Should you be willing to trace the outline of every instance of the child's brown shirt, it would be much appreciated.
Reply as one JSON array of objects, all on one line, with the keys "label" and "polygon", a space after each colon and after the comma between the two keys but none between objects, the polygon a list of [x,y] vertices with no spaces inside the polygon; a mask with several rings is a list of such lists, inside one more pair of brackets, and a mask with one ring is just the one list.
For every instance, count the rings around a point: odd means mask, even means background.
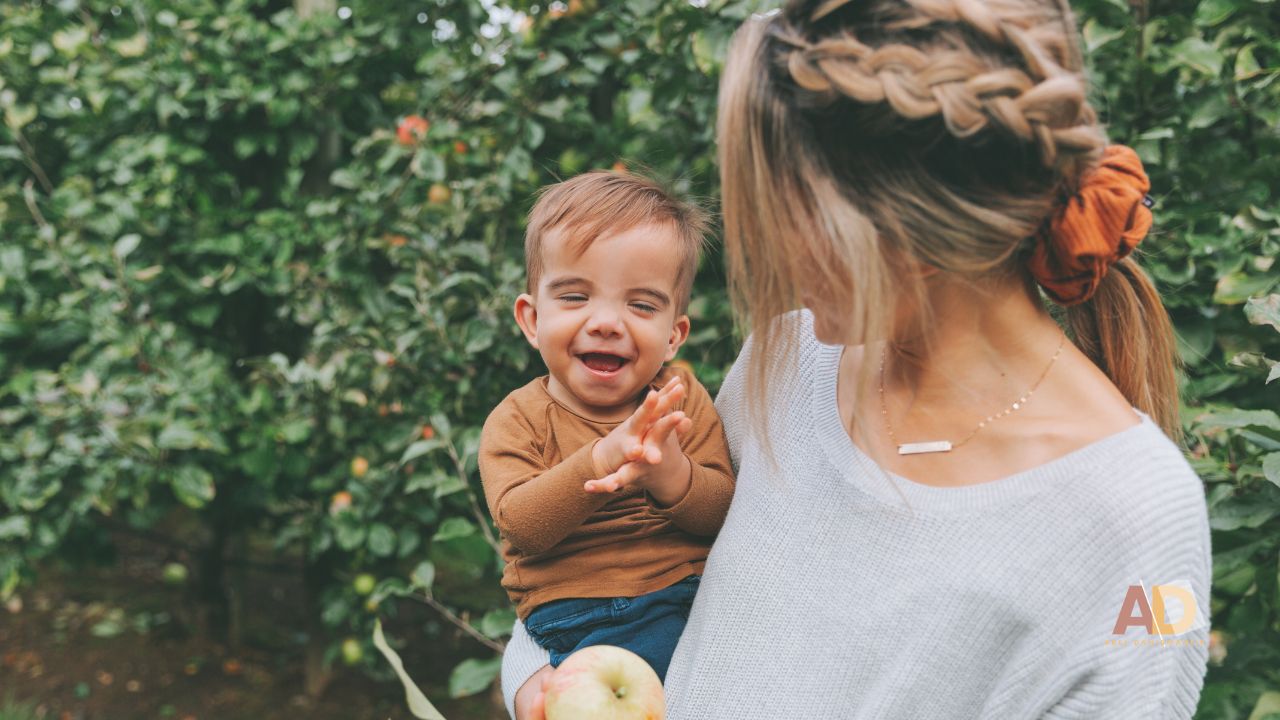
[{"label": "child's brown shirt", "polygon": [[480,441],[479,466],[488,506],[502,539],[502,554],[506,563],[502,583],[522,620],[536,606],[554,600],[573,597],[633,597],[662,589],[689,575],[702,572],[707,553],[724,520],[733,494],[734,481],[723,428],[706,388],[682,368],[665,367],[650,386],[659,388],[674,374],[678,374],[689,392],[679,408],[693,421],[692,430],[680,438],[680,446],[692,463],[691,489],[673,506],[662,508],[642,490],[631,487],[612,493],[592,494],[582,488],[594,475],[590,448],[619,424],[590,421],[564,407],[548,393],[546,375],[509,394],[486,420]]}]

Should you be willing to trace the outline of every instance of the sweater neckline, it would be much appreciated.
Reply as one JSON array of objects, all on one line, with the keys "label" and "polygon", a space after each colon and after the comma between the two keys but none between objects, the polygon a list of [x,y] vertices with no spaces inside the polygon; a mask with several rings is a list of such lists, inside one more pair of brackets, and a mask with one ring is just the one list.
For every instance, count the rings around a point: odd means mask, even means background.
[{"label": "sweater neckline", "polygon": [[1141,422],[1034,467],[993,480],[969,485],[944,487],[928,485],[885,470],[854,442],[846,430],[838,408],[837,385],[843,345],[824,345],[814,338],[820,349],[812,379],[812,409],[816,436],[831,461],[846,481],[865,493],[890,504],[902,506],[904,499],[911,509],[928,511],[934,514],[969,511],[1024,498],[1045,488],[1074,480],[1115,458],[1118,450],[1143,435],[1154,431],[1163,434],[1147,414],[1133,407]]}]

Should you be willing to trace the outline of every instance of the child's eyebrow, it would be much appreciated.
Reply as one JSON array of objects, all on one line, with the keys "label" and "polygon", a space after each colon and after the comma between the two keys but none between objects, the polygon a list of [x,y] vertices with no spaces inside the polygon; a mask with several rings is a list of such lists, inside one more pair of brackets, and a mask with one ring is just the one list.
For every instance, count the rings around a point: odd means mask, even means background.
[{"label": "child's eyebrow", "polygon": [[590,282],[584,278],[571,276],[558,278],[549,282],[547,286],[547,291],[552,292],[568,287],[582,285],[591,286]]},{"label": "child's eyebrow", "polygon": [[650,297],[660,304],[664,305],[668,305],[671,301],[668,295],[658,290],[651,288],[634,288],[632,292]]}]

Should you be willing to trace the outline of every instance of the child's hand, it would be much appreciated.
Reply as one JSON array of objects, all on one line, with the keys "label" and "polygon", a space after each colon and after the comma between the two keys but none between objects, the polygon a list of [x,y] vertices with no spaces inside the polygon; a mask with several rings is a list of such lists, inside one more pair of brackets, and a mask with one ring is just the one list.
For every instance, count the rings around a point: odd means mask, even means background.
[{"label": "child's hand", "polygon": [[[636,458],[625,463],[614,472],[597,480],[588,481],[584,486],[586,492],[615,492],[620,489],[634,485],[651,489],[656,497],[660,495],[675,499],[682,497],[687,489],[690,472],[689,461],[681,450],[677,437],[692,429],[692,420],[682,412],[676,411],[658,420],[644,438],[644,453],[638,453]],[[656,490],[659,483],[663,486],[661,491]],[[672,500],[663,504],[673,504]]]},{"label": "child's hand", "polygon": [[650,391],[636,412],[596,444],[592,451],[593,466],[598,477],[603,477],[616,473],[626,463],[644,458],[655,464],[661,462],[663,454],[661,447],[669,429],[661,435],[653,434],[661,422],[670,425],[680,422],[671,420],[672,410],[684,397],[686,392],[679,376],[673,378],[659,391]]}]

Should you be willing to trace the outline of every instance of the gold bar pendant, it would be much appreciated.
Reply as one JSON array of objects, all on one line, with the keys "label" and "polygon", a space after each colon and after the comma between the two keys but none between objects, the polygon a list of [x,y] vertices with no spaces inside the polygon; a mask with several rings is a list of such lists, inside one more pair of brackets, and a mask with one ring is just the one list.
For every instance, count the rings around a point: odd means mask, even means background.
[{"label": "gold bar pendant", "polygon": [[939,441],[903,444],[898,446],[899,455],[905,455],[931,453],[946,452],[952,450],[952,444],[948,441]]}]

